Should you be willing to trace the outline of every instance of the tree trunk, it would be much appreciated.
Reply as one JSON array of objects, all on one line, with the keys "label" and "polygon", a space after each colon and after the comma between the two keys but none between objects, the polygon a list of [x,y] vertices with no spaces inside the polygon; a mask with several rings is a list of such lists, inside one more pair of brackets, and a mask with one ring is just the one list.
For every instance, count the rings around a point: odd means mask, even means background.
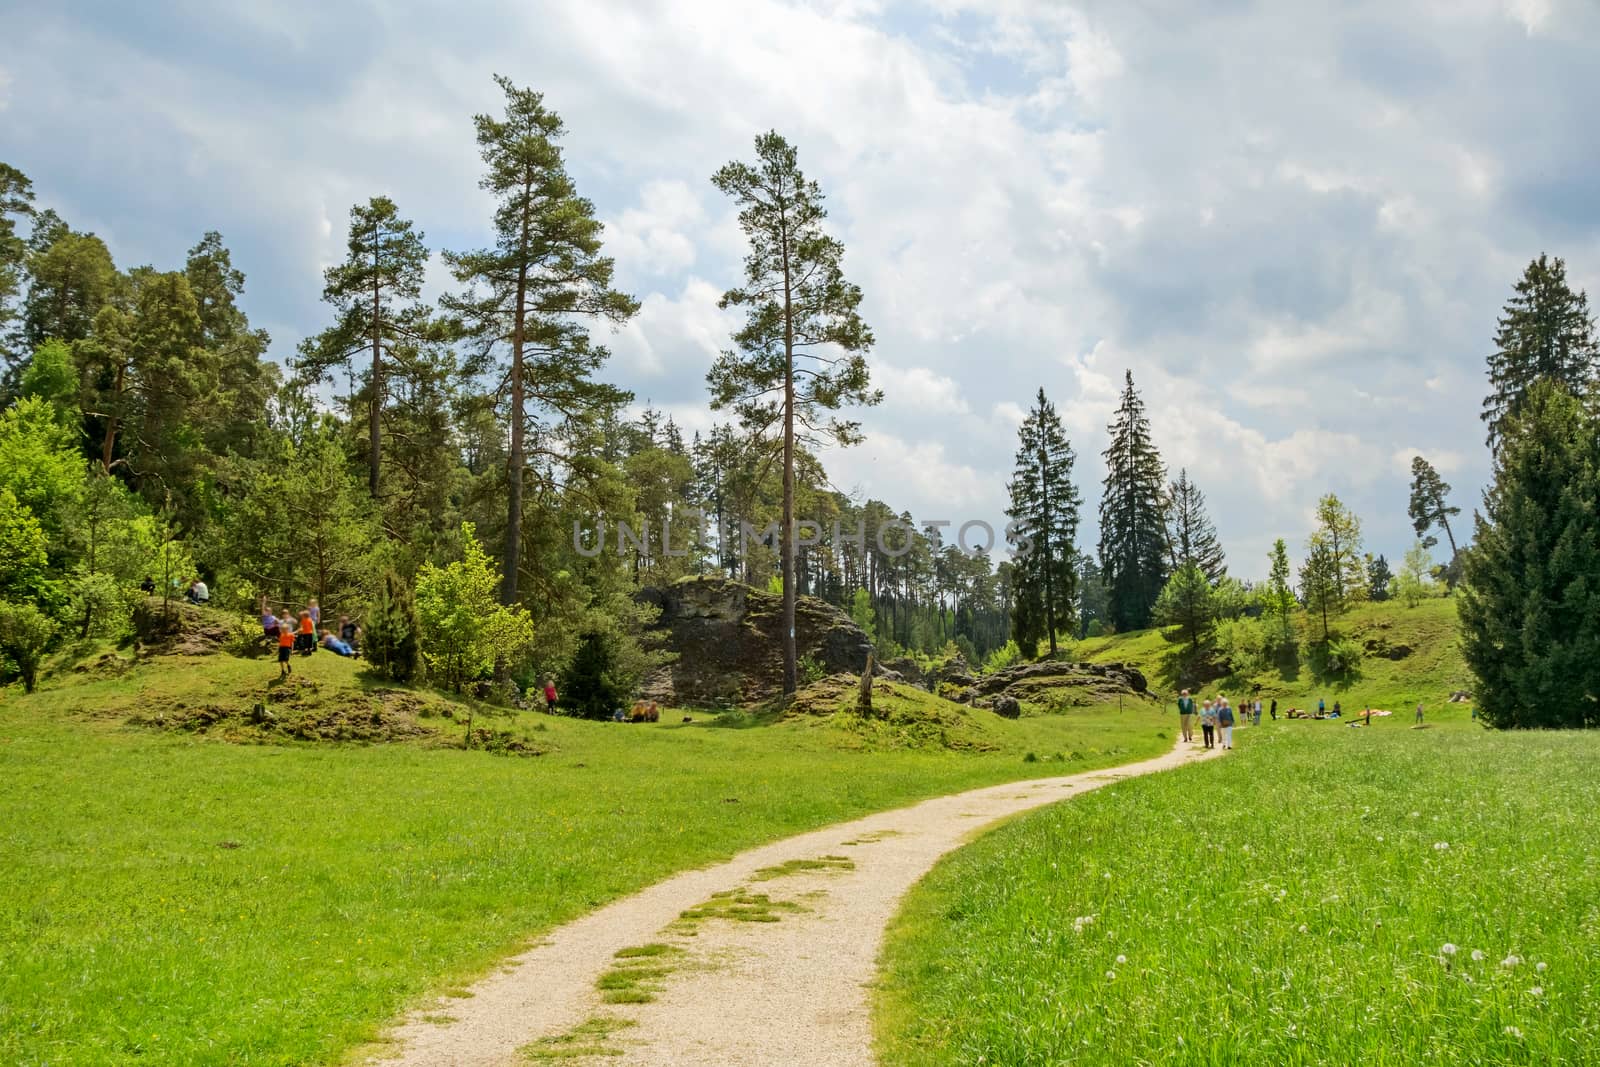
[{"label": "tree trunk", "polygon": [[[523,470],[525,463],[524,438],[524,415],[525,397],[523,369],[524,323],[526,312],[527,284],[527,268],[525,263],[519,267],[514,314],[512,341],[510,452],[508,478],[508,518],[503,559],[502,605],[510,606],[516,604],[521,547]],[[528,220],[525,206],[522,235],[525,249],[528,237]]]},{"label": "tree trunk", "polygon": [[372,357],[371,386],[372,392],[369,419],[369,493],[375,500],[379,495],[380,461],[380,416],[382,400],[381,333],[381,307],[379,257],[379,234],[374,233],[374,265],[372,321]]},{"label": "tree trunk", "polygon": [[795,634],[796,600],[794,565],[794,342],[792,296],[788,240],[786,226],[782,234],[784,281],[784,332],[786,364],[784,390],[784,420],[782,502],[782,524],[780,535],[782,597],[783,695],[792,696],[797,690],[797,660]]},{"label": "tree trunk", "polygon": [[119,422],[117,412],[120,405],[125,379],[125,365],[118,364],[113,387],[113,398],[112,411],[107,417],[106,429],[103,441],[102,457],[103,470],[109,475],[114,457],[114,448]]}]

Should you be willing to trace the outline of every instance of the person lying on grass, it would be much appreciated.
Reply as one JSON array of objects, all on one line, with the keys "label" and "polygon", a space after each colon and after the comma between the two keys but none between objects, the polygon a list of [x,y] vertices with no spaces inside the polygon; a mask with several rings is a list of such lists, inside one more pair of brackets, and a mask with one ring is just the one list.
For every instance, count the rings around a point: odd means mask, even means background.
[{"label": "person lying on grass", "polygon": [[322,647],[344,657],[353,657],[355,653],[354,649],[345,641],[341,639],[330,629],[324,629],[321,640]]}]

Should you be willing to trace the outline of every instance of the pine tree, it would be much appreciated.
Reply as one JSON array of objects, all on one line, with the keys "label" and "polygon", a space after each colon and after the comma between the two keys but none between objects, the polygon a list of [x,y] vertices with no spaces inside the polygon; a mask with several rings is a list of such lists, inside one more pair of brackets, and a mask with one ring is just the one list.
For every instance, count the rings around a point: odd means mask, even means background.
[{"label": "pine tree", "polygon": [[23,338],[25,350],[31,352],[50,339],[74,342],[89,336],[96,314],[112,300],[118,277],[110,254],[102,240],[93,234],[77,233],[60,226],[47,246],[36,247],[50,232],[41,218],[34,227],[28,264],[30,283],[23,310]]},{"label": "pine tree", "polygon": [[1101,538],[1098,551],[1109,592],[1109,615],[1120,632],[1149,626],[1153,607],[1166,581],[1168,556],[1163,503],[1165,475],[1159,456],[1151,440],[1149,422],[1129,370],[1114,422],[1109,426],[1110,444],[1103,454],[1107,469],[1100,509]]},{"label": "pine tree", "polygon": [[1461,508],[1447,504],[1451,486],[1440,478],[1437,472],[1426,459],[1419,455],[1412,460],[1412,483],[1408,509],[1415,531],[1425,547],[1433,547],[1439,541],[1428,532],[1435,526],[1441,527],[1449,541],[1452,559],[1445,569],[1446,576],[1453,587],[1456,574],[1456,562],[1459,554],[1449,520],[1460,513]]},{"label": "pine tree", "polygon": [[858,312],[862,290],[846,280],[842,272],[843,244],[822,229],[826,215],[820,186],[799,171],[796,149],[774,131],[756,137],[756,165],[732,162],[715,172],[711,181],[738,205],[740,225],[750,244],[743,287],[727,290],[718,306],[745,308],[745,324],[732,336],[738,351],[724,351],[708,373],[713,410],[734,409],[747,429],[765,441],[774,430],[781,435],[782,511],[779,530],[783,606],[781,628],[784,656],[784,694],[793,694],[798,679],[795,640],[795,483],[797,448],[830,442],[845,446],[860,441],[860,425],[831,415],[845,404],[873,405],[882,397],[871,388],[865,355],[874,339]]},{"label": "pine tree", "polygon": [[4,341],[11,322],[17,315],[15,301],[21,292],[26,272],[28,245],[17,232],[17,221],[30,219],[34,216],[32,184],[25,174],[11,165],[0,162],[0,341]]},{"label": "pine tree", "polygon": [[1076,536],[1081,498],[1071,479],[1075,457],[1056,411],[1041,387],[1037,395],[1035,407],[1021,424],[1013,477],[1009,484],[1010,504],[1008,515],[1031,542],[1028,552],[1020,553],[1014,565],[1013,584],[1017,600],[1013,635],[1020,646],[1036,648],[1040,638],[1047,638],[1051,656],[1057,652],[1057,631],[1075,632],[1076,570]]},{"label": "pine tree", "polygon": [[1168,487],[1166,522],[1171,565],[1174,573],[1187,564],[1196,564],[1213,585],[1226,575],[1225,557],[1214,527],[1206,511],[1204,494],[1187,476],[1186,469],[1181,469],[1179,478]]},{"label": "pine tree", "polygon": [[509,442],[507,512],[500,598],[505,605],[517,603],[523,532],[524,489],[530,428],[540,449],[557,452],[560,444],[548,426],[536,421],[539,414],[570,420],[627,400],[625,392],[595,382],[592,377],[609,355],[605,349],[590,343],[585,321],[594,320],[620,325],[637,313],[637,301],[612,286],[614,262],[601,254],[602,227],[590,202],[578,195],[556,144],[564,129],[560,118],[544,105],[542,94],[515,86],[506,76],[495,77],[507,100],[504,119],[480,113],[474,119],[480,153],[488,169],[479,185],[499,199],[495,215],[496,244],[491,249],[443,254],[457,281],[471,287],[467,292],[445,298],[444,307],[461,316],[476,346],[476,359],[464,369],[488,374],[492,402],[504,408]]},{"label": "pine tree", "polygon": [[1366,564],[1369,586],[1369,597],[1376,602],[1389,599],[1389,588],[1393,575],[1384,555],[1380,554],[1376,558],[1368,557]]},{"label": "pine tree", "polygon": [[1479,682],[1475,693],[1481,715],[1491,726],[1547,728],[1595,727],[1600,721],[1600,551],[1600,429],[1581,401],[1557,382],[1534,384],[1516,413],[1506,421],[1482,513],[1477,516],[1474,544],[1463,552],[1464,578],[1459,604],[1463,656]]},{"label": "pine tree", "polygon": [[428,256],[422,234],[415,232],[411,221],[401,217],[394,202],[384,195],[351,207],[347,260],[326,270],[323,298],[339,315],[333,326],[301,346],[300,371],[317,380],[334,366],[348,364],[357,353],[369,358],[364,389],[367,395],[367,458],[369,495],[380,496],[382,421],[388,395],[387,370],[393,364],[404,366],[405,353],[429,342],[431,327],[427,310],[418,303]]},{"label": "pine tree", "polygon": [[1564,260],[1541,255],[1529,264],[1499,318],[1494,351],[1487,360],[1490,388],[1481,417],[1488,426],[1488,445],[1496,450],[1508,421],[1519,412],[1529,390],[1537,381],[1546,379],[1559,383],[1576,395],[1582,395],[1591,386],[1600,358],[1600,352],[1586,294],[1568,287]]},{"label": "pine tree", "polygon": [[396,682],[407,683],[417,675],[421,664],[421,653],[419,639],[421,628],[414,597],[409,587],[394,570],[386,569],[374,597],[368,606],[362,626],[362,650],[365,657],[382,675]]}]

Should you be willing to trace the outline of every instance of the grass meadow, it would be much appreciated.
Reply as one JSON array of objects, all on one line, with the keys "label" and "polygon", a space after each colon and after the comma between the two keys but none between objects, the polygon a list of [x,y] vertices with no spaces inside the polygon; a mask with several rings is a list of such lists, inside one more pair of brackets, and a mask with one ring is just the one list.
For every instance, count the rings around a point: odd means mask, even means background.
[{"label": "grass meadow", "polygon": [[1539,1064],[1600,1062],[1600,852],[1593,819],[1600,806],[1600,735],[1484,732],[1457,707],[1423,730],[1394,718],[1358,730],[1333,722],[1285,722],[1239,731],[1239,747],[1227,758],[1125,783],[1019,818],[949,857],[914,890],[889,934],[875,1016],[882,1061],[896,1065],[1114,1063],[1276,1064]]},{"label": "grass meadow", "polygon": [[[469,981],[546,929],[681,869],[709,863],[764,841],[966,787],[1140,759],[1168,747],[1174,724],[1149,705],[1120,714],[1113,708],[1006,723],[984,712],[962,728],[971,744],[956,752],[887,726],[731,717],[648,726],[581,722],[529,713],[488,724],[519,732],[549,751],[535,758],[459,750],[460,726],[434,719],[441,732],[418,742],[383,744],[240,744],[126,724],[126,716],[165,706],[252,699],[278,671],[273,663],[212,656],[162,660],[114,678],[68,675],[28,697],[0,691],[0,1063],[9,1065],[149,1063],[286,1064],[335,1060],[378,1035],[382,1024],[413,1001]],[[359,690],[354,664],[323,654],[295,665],[329,699]]]}]

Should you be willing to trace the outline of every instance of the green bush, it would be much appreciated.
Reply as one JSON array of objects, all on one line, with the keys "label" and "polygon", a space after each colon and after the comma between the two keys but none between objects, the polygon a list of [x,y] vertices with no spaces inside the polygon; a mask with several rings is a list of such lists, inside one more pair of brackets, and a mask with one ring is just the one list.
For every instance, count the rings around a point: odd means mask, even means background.
[{"label": "green bush", "polygon": [[1020,648],[1014,640],[1010,640],[1004,645],[994,650],[982,666],[982,672],[987,673],[993,673],[1004,669],[1021,661],[1022,657]]},{"label": "green bush", "polygon": [[825,677],[827,672],[824,664],[810,655],[803,655],[798,658],[797,667],[798,684],[807,685],[815,682]]},{"label": "green bush", "polygon": [[1218,654],[1226,664],[1229,673],[1241,675],[1256,674],[1266,669],[1270,658],[1266,630],[1258,618],[1240,617],[1221,622],[1217,625],[1215,633],[1215,644]]},{"label": "green bush", "polygon": [[57,629],[55,622],[30,604],[0,601],[0,651],[8,658],[23,682],[25,692],[34,692],[38,667]]}]

